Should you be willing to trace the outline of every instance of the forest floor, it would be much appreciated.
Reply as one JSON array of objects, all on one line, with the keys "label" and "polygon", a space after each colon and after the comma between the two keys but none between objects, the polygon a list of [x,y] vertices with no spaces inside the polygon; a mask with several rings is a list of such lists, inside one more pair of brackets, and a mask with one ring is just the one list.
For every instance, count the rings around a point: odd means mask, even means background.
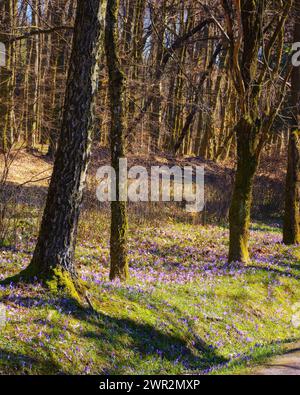
[{"label": "forest floor", "polygon": [[[300,338],[300,331],[292,323],[293,315],[297,314],[297,303],[300,299],[300,258],[298,249],[282,246],[280,229],[258,225],[253,226],[251,233],[251,251],[253,259],[248,266],[228,267],[226,261],[228,231],[225,227],[211,226],[204,227],[178,223],[165,223],[159,227],[150,225],[131,226],[130,239],[130,281],[126,284],[108,282],[108,227],[103,225],[108,221],[97,213],[97,217],[84,220],[81,231],[87,236],[78,244],[76,260],[80,276],[88,286],[91,300],[97,312],[82,308],[64,295],[50,294],[38,284],[30,286],[11,285],[0,289],[1,302],[7,308],[7,322],[0,332],[0,373],[95,374],[168,374],[183,373],[238,374],[246,368],[262,362],[268,357],[283,351],[283,346]],[[1,253],[0,269],[2,278],[17,272],[28,265],[34,243]],[[85,226],[89,226],[90,232],[86,235]]]},{"label": "forest floor", "polygon": [[[90,209],[85,209],[80,222],[76,255],[76,264],[80,277],[86,284],[94,310],[80,306],[66,295],[48,292],[38,284],[0,286],[0,302],[6,309],[6,323],[0,327],[0,374],[186,374],[232,374],[251,373],[253,367],[261,364],[270,356],[283,353],[287,344],[292,344],[300,339],[300,265],[300,247],[285,247],[281,242],[281,232],[277,220],[268,225],[256,222],[251,227],[251,262],[247,265],[228,266],[226,259],[229,233],[226,225],[196,223],[183,212],[178,216],[171,207],[166,207],[162,216],[160,207],[141,216],[138,208],[130,214],[129,252],[130,260],[130,280],[126,284],[108,282],[109,260],[109,212],[92,204]],[[12,216],[12,237],[0,250],[0,278],[5,278],[28,266],[35,243],[42,206],[34,196],[40,191],[36,186],[25,190],[17,205],[17,215]],[[45,195],[47,186],[42,184],[38,186]]]}]

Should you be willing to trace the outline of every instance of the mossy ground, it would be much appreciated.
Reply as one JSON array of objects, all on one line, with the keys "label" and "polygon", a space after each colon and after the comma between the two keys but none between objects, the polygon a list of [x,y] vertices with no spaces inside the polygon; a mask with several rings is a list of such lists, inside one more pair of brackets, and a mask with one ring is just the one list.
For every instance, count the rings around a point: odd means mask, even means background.
[{"label": "mossy ground", "polygon": [[[0,373],[35,374],[159,374],[194,373],[213,374],[240,373],[269,356],[282,351],[284,344],[298,340],[300,336],[300,331],[292,325],[293,305],[300,301],[300,250],[296,247],[282,246],[280,229],[276,226],[255,224],[252,228],[250,245],[251,261],[247,266],[228,266],[226,259],[228,247],[228,231],[227,227],[194,225],[170,220],[160,221],[160,226],[154,221],[137,222],[131,217],[129,248],[131,277],[127,284],[108,282],[109,231],[108,217],[92,212],[83,216],[80,227],[76,261],[81,280],[88,286],[88,294],[95,310],[82,306],[58,289],[47,291],[37,283],[33,285],[7,285],[0,288],[1,301],[7,308],[7,321],[5,326],[0,327]],[[16,248],[1,250],[0,267],[2,278],[17,273],[29,263],[35,240],[30,237],[34,233],[31,228]]]}]

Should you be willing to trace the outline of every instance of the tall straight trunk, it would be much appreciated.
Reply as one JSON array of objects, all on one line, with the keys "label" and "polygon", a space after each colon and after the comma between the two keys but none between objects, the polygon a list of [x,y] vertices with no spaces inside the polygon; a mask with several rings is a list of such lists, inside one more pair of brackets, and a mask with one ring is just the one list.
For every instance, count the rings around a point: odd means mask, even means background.
[{"label": "tall straight trunk", "polygon": [[51,285],[69,288],[70,281],[76,278],[76,271],[74,265],[74,252],[76,240],[77,227],[86,175],[87,168],[90,156],[93,119],[94,96],[97,90],[98,68],[98,63],[100,48],[100,36],[102,28],[101,15],[101,6],[103,2],[99,0],[78,0],[72,52],[70,61],[61,132],[52,176],[50,184],[44,213],[37,243],[32,260],[27,269],[19,274],[16,279],[32,279],[36,277],[47,282],[51,279]]},{"label": "tall straight trunk", "polygon": [[[136,82],[140,80],[143,76],[141,72],[142,68],[141,66],[143,62],[142,57],[143,52],[145,43],[143,41],[144,16],[146,9],[146,0],[136,0],[134,7],[134,16],[132,26],[131,49],[130,54],[130,58],[131,66],[129,72],[130,79],[132,82],[132,86],[129,87],[129,99],[127,113],[127,123],[131,122],[131,120],[135,118],[137,107],[137,101]],[[131,151],[134,147],[136,141],[140,139],[139,131],[137,131],[128,142],[128,149]]]},{"label": "tall straight trunk", "polygon": [[[150,125],[150,151],[153,153],[158,151],[159,147],[160,133],[161,129],[162,109],[162,84],[160,80],[154,81],[154,82],[151,94],[153,98],[152,103],[152,107],[151,112],[149,117]],[[165,23],[166,11],[166,7],[164,3],[160,3],[159,7],[153,14],[154,22],[158,27],[156,40],[153,43],[153,53],[155,65],[154,70],[154,78],[158,74],[161,67],[164,51]]]},{"label": "tall straight trunk", "polygon": [[118,38],[117,34],[118,30],[118,20],[119,0],[107,0],[105,38],[105,48],[109,78],[109,91],[111,118],[110,143],[111,143],[111,163],[116,172],[116,201],[111,202],[111,226],[110,249],[110,256],[111,260],[110,275],[111,280],[118,278],[122,280],[126,280],[128,276],[127,241],[127,203],[119,200],[120,196],[119,183],[119,159],[125,156],[124,130],[125,116],[124,111],[125,107],[124,100],[124,76],[120,66],[118,50],[117,46]]},{"label": "tall straight trunk", "polygon": [[[184,89],[184,81],[183,64],[184,64],[187,52],[187,47],[185,44],[180,50],[178,56],[178,65],[176,65],[176,74],[174,84],[174,94],[172,100],[169,105],[171,112],[170,110],[168,125],[171,134],[169,144],[169,148],[172,149],[176,143],[177,139],[178,139],[183,126],[184,110],[183,101]],[[192,23],[192,19],[190,13],[190,9],[188,10],[186,18],[188,19],[184,22],[186,10],[184,2],[182,2],[180,11],[179,15],[180,35],[184,34],[189,31]]]},{"label": "tall straight trunk", "polygon": [[124,40],[123,44],[124,50],[123,48],[124,54],[125,54],[129,53],[131,48],[132,36],[133,23],[135,7],[137,6],[136,2],[132,2],[131,0],[127,0],[124,5],[124,19],[125,19],[124,23],[123,40]]},{"label": "tall straight trunk", "polygon": [[[1,146],[1,150],[7,151],[8,147],[8,138],[9,112],[9,88],[11,77],[11,70],[9,70],[7,66],[3,67],[0,67],[0,83],[1,87],[0,100],[0,130]],[[7,49],[6,52],[7,54]]]},{"label": "tall straight trunk", "polygon": [[253,182],[259,159],[254,151],[252,144],[253,138],[257,133],[257,129],[256,125],[243,118],[236,127],[237,145],[237,165],[234,188],[231,203],[229,216],[230,230],[229,262],[247,262],[249,258],[248,243],[250,219],[250,215],[252,199]]},{"label": "tall straight trunk", "polygon": [[0,5],[0,11],[2,15],[0,15],[1,21],[6,30],[3,34],[0,30],[0,42],[5,42],[5,66],[0,67],[0,140],[0,149],[4,151],[8,150],[12,144],[14,135],[12,126],[13,112],[13,102],[15,75],[14,64],[15,50],[14,52],[15,44],[7,41],[8,35],[13,34],[16,14],[16,3],[12,0],[5,0]]},{"label": "tall straight trunk", "polygon": [[[291,81],[291,124],[288,147],[288,162],[286,178],[285,203],[285,209],[283,229],[283,242],[288,245],[296,244],[300,243],[300,229],[299,225],[300,215],[300,161],[300,127],[299,123],[300,109],[300,67],[294,67],[292,72]],[[300,0],[296,0],[294,5],[295,15],[294,37],[293,42],[300,42]]]},{"label": "tall straight trunk", "polygon": [[[51,158],[54,158],[58,139],[58,133],[61,125],[63,97],[61,90],[61,88],[65,81],[64,73],[67,49],[68,42],[62,34],[53,33],[51,37],[51,53],[50,64],[53,80],[53,93],[51,106],[52,110],[51,128],[49,132],[49,143],[47,155]],[[64,0],[57,0],[50,8],[52,23],[53,26],[59,26],[64,23],[63,16],[64,10]]]},{"label": "tall straight trunk", "polygon": [[[46,119],[48,115],[47,111],[51,106],[51,86],[48,82],[50,63],[52,57],[51,50],[51,41],[52,35],[42,34],[40,37],[40,81],[39,83],[40,87],[40,98],[41,96],[40,105],[40,115],[38,120],[39,122],[39,143],[43,146],[48,143],[48,127]],[[43,11],[43,18],[50,20],[51,12],[50,2],[49,1],[45,3],[45,7]]]},{"label": "tall straight trunk", "polygon": [[195,140],[194,147],[194,152],[196,156],[199,156],[200,154],[200,148],[202,133],[202,119],[203,119],[202,115],[203,115],[201,110],[198,115],[198,119],[197,123]]},{"label": "tall straight trunk", "polygon": [[[33,148],[36,144],[37,140],[38,118],[39,108],[39,84],[40,62],[40,58],[39,54],[40,50],[39,37],[34,35],[31,40],[30,57],[29,61],[30,65],[28,77],[28,94],[27,98],[28,100],[27,104],[28,108],[27,113],[27,127],[26,125],[27,132],[26,132],[28,141],[27,142],[29,148]],[[32,5],[32,16],[31,23],[35,28],[39,26],[39,5],[37,0],[33,0]]]},{"label": "tall straight trunk", "polygon": [[224,85],[224,93],[220,95],[220,118],[221,122],[219,135],[218,137],[218,141],[215,148],[214,159],[216,161],[218,161],[223,153],[224,153],[230,144],[230,137],[228,141],[226,140],[228,128],[227,129],[228,120],[230,115],[231,91],[231,86],[229,82],[231,80],[227,80]]}]

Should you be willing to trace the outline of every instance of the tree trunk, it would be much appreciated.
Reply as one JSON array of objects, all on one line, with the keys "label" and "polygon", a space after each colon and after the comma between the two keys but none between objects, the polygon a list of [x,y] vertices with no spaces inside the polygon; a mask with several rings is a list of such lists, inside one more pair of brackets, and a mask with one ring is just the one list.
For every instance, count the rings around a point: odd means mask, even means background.
[{"label": "tree trunk", "polygon": [[254,152],[254,148],[251,142],[257,131],[256,126],[243,118],[236,127],[237,143],[237,166],[234,189],[231,204],[229,217],[230,237],[229,258],[229,262],[247,262],[249,258],[248,245],[248,240],[250,220],[250,215],[252,199],[252,193],[254,176],[258,165],[258,159]]},{"label": "tree trunk", "polygon": [[[300,232],[299,223],[300,217],[299,213],[300,207],[300,203],[299,201],[300,195],[300,133],[299,129],[300,101],[300,67],[294,67],[292,72],[291,81],[291,125],[288,148],[288,162],[286,179],[285,202],[285,211],[283,229],[283,242],[288,245],[296,244],[300,243]],[[300,0],[296,0],[294,7],[295,9],[295,17],[294,38],[293,42],[300,42]]]},{"label": "tree trunk", "polygon": [[[134,14],[132,30],[130,58],[131,66],[130,74],[131,84],[129,91],[129,99],[127,114],[127,118],[128,122],[134,119],[137,108],[137,94],[135,85],[138,80],[142,78],[141,72],[142,56],[144,48],[143,39],[143,31],[144,17],[146,9],[146,0],[136,0],[134,8]],[[137,131],[128,142],[129,150],[132,150],[136,141],[141,136],[138,136],[138,131]]]},{"label": "tree trunk", "polygon": [[13,142],[13,129],[12,125],[13,113],[14,81],[15,77],[14,63],[15,47],[14,43],[7,42],[7,35],[13,34],[15,21],[14,21],[16,14],[16,4],[11,0],[5,0],[0,5],[1,21],[6,30],[3,34],[0,30],[0,42],[5,42],[5,60],[6,62],[4,67],[0,67],[0,149],[5,152],[10,148]]},{"label": "tree trunk", "polygon": [[151,91],[152,99],[152,108],[149,116],[150,128],[150,152],[153,153],[157,152],[159,149],[159,143],[161,131],[162,109],[162,82],[154,77],[159,74],[162,63],[164,52],[165,23],[166,9],[165,5],[163,2],[153,13],[154,22],[158,27],[157,35],[156,40],[152,43],[152,48],[155,66],[154,67],[153,77],[154,83]]},{"label": "tree trunk", "polygon": [[68,76],[62,126],[54,167],[37,244],[31,263],[16,279],[31,280],[36,277],[56,288],[66,288],[74,292],[74,285],[72,281],[76,279],[76,273],[74,265],[74,252],[78,222],[87,168],[90,156],[93,121],[93,107],[94,97],[97,90],[98,66],[100,44],[101,22],[101,8],[102,2],[98,0],[78,0],[73,43]]},{"label": "tree trunk", "polygon": [[[54,158],[58,139],[58,131],[60,131],[63,100],[63,95],[61,91],[65,81],[64,73],[67,49],[67,41],[63,35],[54,33],[51,38],[51,54],[50,63],[53,79],[53,94],[51,106],[52,110],[51,128],[49,132],[49,143],[47,155],[51,158]],[[55,27],[63,24],[64,2],[63,0],[59,0],[55,3],[50,5],[52,23]]]},{"label": "tree trunk", "polygon": [[[30,64],[29,72],[27,104],[28,107],[27,112],[27,124],[26,126],[27,144],[29,148],[34,148],[36,144],[37,140],[38,119],[39,107],[39,84],[40,62],[40,50],[39,37],[34,36],[31,41],[30,56],[29,64]],[[32,26],[39,27],[39,5],[37,0],[32,0],[32,15],[31,22]]]},{"label": "tree trunk", "polygon": [[119,186],[119,159],[125,156],[124,129],[124,123],[125,117],[124,110],[125,106],[124,101],[124,76],[120,66],[117,45],[118,38],[117,37],[119,0],[108,0],[107,4],[105,36],[105,48],[109,77],[109,91],[111,118],[111,129],[110,133],[111,151],[111,163],[116,172],[116,201],[111,203],[111,223],[110,256],[111,260],[110,277],[111,280],[118,278],[125,281],[128,277],[127,240],[127,203],[119,200],[120,195]]},{"label": "tree trunk", "polygon": [[284,244],[289,245],[300,243],[299,220],[299,212],[300,208],[299,201],[300,196],[299,192],[300,178],[300,137],[299,130],[293,129],[290,133],[288,148],[288,161],[285,192],[285,209],[283,229],[283,240]]}]

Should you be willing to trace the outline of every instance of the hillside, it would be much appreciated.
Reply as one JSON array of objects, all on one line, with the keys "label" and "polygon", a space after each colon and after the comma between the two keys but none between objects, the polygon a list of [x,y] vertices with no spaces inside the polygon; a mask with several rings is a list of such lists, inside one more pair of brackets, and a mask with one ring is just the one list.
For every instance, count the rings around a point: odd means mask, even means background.
[{"label": "hillside", "polygon": [[[280,228],[253,224],[251,232],[251,263],[246,266],[228,266],[226,259],[228,240],[227,226],[201,224],[202,220],[194,224],[183,210],[174,206],[161,212],[161,208],[154,211],[139,204],[137,209],[131,206],[129,243],[130,281],[126,284],[108,282],[109,256],[109,213],[106,207],[99,207],[90,186],[80,224],[76,263],[81,278],[86,284],[93,309],[81,307],[66,295],[47,291],[38,283],[29,286],[12,284],[8,287],[1,286],[1,301],[7,309],[7,323],[0,336],[0,373],[93,374],[218,373],[236,373],[263,361],[272,354],[281,352],[285,344],[299,338],[299,330],[291,325],[293,313],[292,306],[300,298],[299,275],[299,252],[297,247],[290,248],[282,246]],[[1,279],[16,273],[28,265],[35,243],[35,238],[48,182],[44,179],[24,185],[14,197],[16,217],[10,225],[11,236],[6,248],[1,250]],[[50,171],[52,164],[41,158],[22,152],[12,167],[8,185],[13,189],[27,180],[38,180]],[[220,195],[230,188],[223,182],[231,177],[232,168],[205,161],[207,188]],[[89,172],[89,186],[99,165],[106,163],[105,151],[95,152]],[[184,159],[175,164],[204,164],[199,159]],[[160,158],[144,162],[145,165],[167,163]],[[257,182],[257,189],[266,179],[261,169]],[[274,177],[268,181],[279,189],[280,177]],[[130,158],[130,163],[141,162],[141,158]],[[210,208],[214,207],[209,200]]]}]

